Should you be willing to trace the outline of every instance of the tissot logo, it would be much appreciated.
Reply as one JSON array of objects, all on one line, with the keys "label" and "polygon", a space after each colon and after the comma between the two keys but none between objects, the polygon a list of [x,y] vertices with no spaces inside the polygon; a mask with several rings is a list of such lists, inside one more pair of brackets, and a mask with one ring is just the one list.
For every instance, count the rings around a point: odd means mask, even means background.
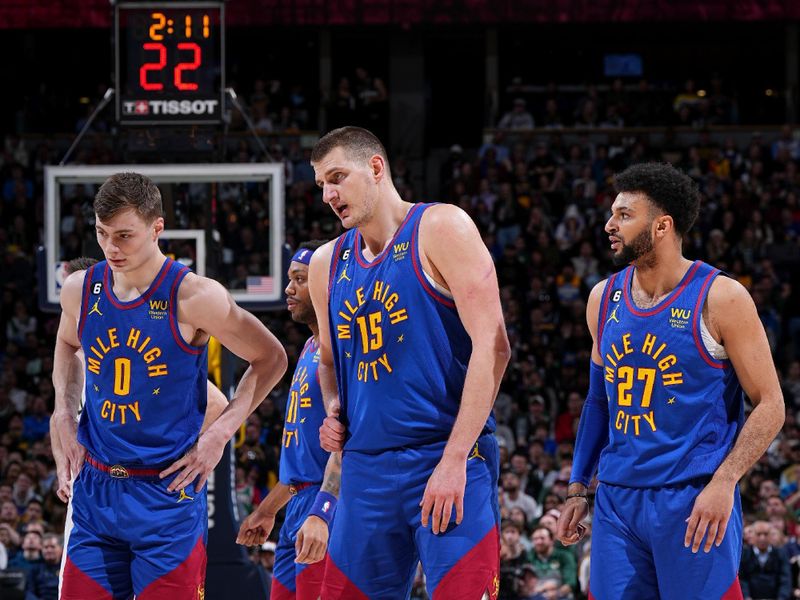
[{"label": "tissot logo", "polygon": [[219,104],[219,100],[211,99],[206,100],[144,100],[124,101],[122,104],[123,114],[129,116],[134,115],[138,116],[145,115],[195,115],[199,116],[215,114]]}]

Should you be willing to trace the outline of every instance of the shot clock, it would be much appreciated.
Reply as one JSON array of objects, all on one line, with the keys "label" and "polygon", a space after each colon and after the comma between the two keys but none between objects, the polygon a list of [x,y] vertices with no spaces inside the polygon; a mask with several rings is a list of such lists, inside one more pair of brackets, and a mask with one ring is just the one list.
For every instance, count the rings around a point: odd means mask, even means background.
[{"label": "shot clock", "polygon": [[123,124],[205,124],[218,123],[221,119],[224,88],[224,7],[222,2],[163,2],[121,2],[115,5],[116,97],[118,121]]}]

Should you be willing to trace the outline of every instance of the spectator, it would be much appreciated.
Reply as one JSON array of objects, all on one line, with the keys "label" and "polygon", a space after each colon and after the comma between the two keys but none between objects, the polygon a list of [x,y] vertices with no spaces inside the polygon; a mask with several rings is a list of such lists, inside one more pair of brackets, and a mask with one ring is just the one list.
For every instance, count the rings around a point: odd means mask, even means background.
[{"label": "spectator", "polygon": [[58,600],[59,584],[59,573],[63,549],[63,542],[61,536],[53,534],[44,535],[42,546],[42,561],[34,565],[27,577],[27,591],[26,600]]},{"label": "spectator", "polygon": [[530,557],[530,561],[536,571],[542,579],[553,578],[558,582],[557,592],[563,596],[570,596],[577,587],[577,571],[575,557],[569,550],[555,547],[554,534],[546,527],[540,526],[535,529],[532,535],[533,551]]},{"label": "spectator", "polygon": [[772,546],[769,540],[772,527],[768,522],[758,521],[753,525],[754,545],[745,547],[743,551],[739,573],[739,578],[745,600],[765,599],[788,600],[792,599],[792,586],[790,578],[790,566],[789,561],[783,550]]},{"label": "spectator", "polygon": [[23,571],[27,577],[36,565],[40,564],[42,560],[41,552],[42,548],[42,534],[37,531],[32,531],[25,534],[22,542],[21,551],[16,553],[9,561],[8,568]]},{"label": "spectator", "polygon": [[512,110],[505,113],[501,118],[497,126],[500,129],[524,130],[534,128],[534,121],[533,117],[527,110],[526,101],[520,97],[513,100]]},{"label": "spectator", "polygon": [[537,591],[539,584],[539,578],[533,566],[529,564],[524,564],[521,568],[518,575],[517,592],[517,596],[518,600],[543,600],[543,596]]},{"label": "spectator", "polygon": [[509,470],[502,475],[502,505],[509,510],[515,507],[518,507],[523,510],[527,518],[527,522],[531,522],[536,519],[541,515],[541,508],[533,498],[521,490],[519,475]]}]

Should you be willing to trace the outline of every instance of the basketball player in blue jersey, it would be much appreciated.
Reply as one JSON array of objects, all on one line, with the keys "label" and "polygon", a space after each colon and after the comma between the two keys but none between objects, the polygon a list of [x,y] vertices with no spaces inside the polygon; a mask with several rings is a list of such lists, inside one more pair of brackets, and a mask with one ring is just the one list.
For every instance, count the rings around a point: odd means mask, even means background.
[{"label": "basketball player in blue jersey", "polygon": [[[206,479],[218,461],[228,440],[285,372],[287,358],[277,339],[253,316],[237,307],[223,287],[211,280],[189,273],[187,268],[161,254],[157,240],[164,227],[159,190],[149,179],[132,172],[112,175],[100,188],[95,200],[97,240],[107,259],[66,280],[61,293],[62,315],[56,342],[53,379],[56,390],[55,421],[68,472],[74,474],[72,501],[74,526],[69,540],[62,593],[62,599],[137,598],[141,599],[195,599],[204,597],[205,547],[207,534]],[[201,436],[200,431],[206,407],[207,365],[205,345],[211,334],[250,364],[227,407]],[[85,359],[85,406],[77,428],[66,392],[69,388],[75,354],[82,349]]]},{"label": "basketball player in blue jersey", "polygon": [[418,561],[422,563],[429,593],[434,600],[496,598],[498,591],[499,551],[497,483],[499,464],[491,409],[510,355],[493,262],[472,220],[456,206],[404,203],[393,184],[385,149],[375,135],[361,128],[347,127],[332,131],[319,140],[312,153],[312,165],[324,198],[348,232],[316,251],[311,261],[309,283],[320,329],[320,380],[328,414],[319,433],[322,447],[333,452],[344,448],[340,500],[331,535],[322,599],[408,599]]},{"label": "basketball player in blue jersey", "polygon": [[326,415],[317,375],[319,360],[319,330],[308,290],[308,267],[312,254],[323,242],[302,243],[290,262],[286,291],[288,308],[294,321],[308,325],[313,334],[305,343],[293,376],[287,404],[280,460],[279,481],[266,497],[241,525],[237,542],[246,545],[262,544],[268,537],[274,525],[277,512],[288,503],[285,519],[276,549],[270,600],[315,600],[319,597],[324,575],[324,561],[329,533],[328,529],[334,514],[339,490],[340,453],[330,454],[320,447],[318,431]]},{"label": "basketball player in blue jersey", "polygon": [[[65,457],[62,449],[55,418],[51,416],[51,427],[50,431],[51,447],[56,466],[58,485],[56,494],[66,504],[71,496],[71,477],[67,470]],[[83,354],[81,349],[77,351],[72,362],[73,368],[70,377],[70,384],[64,394],[76,422],[83,406],[84,372]],[[227,404],[227,397],[209,380],[207,386],[207,406],[201,430],[202,434],[208,427],[222,412]],[[65,269],[66,278],[76,273],[80,278],[86,270],[98,262],[97,258],[79,257],[68,262]],[[69,506],[67,519],[69,528],[71,528],[71,506]],[[69,533],[65,532],[65,548]]]},{"label": "basketball player in blue jersey", "polygon": [[[766,336],[750,295],[742,285],[703,262],[683,258],[682,241],[699,213],[699,194],[689,177],[666,164],[644,164],[631,167],[616,177],[617,195],[607,227],[615,264],[628,266],[591,290],[586,316],[593,339],[590,385],[579,428],[567,501],[558,523],[558,537],[565,545],[577,542],[582,533],[579,524],[588,514],[587,486],[597,471],[598,483],[592,527],[590,598],[601,600],[696,599],[743,598],[737,577],[742,543],[742,517],[737,482],[760,457],[783,425],[784,405]],[[755,407],[745,424],[742,389]]]}]

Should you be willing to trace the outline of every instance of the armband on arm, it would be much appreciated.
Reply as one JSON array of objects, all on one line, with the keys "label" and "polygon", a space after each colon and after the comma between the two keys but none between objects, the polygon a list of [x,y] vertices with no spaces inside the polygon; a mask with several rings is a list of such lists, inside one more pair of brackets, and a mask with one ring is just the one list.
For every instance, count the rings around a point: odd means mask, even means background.
[{"label": "armband on arm", "polygon": [[602,366],[596,364],[592,361],[590,365],[590,382],[588,394],[582,412],[576,439],[570,483],[576,482],[587,486],[596,471],[601,451],[608,445],[609,411]]}]

